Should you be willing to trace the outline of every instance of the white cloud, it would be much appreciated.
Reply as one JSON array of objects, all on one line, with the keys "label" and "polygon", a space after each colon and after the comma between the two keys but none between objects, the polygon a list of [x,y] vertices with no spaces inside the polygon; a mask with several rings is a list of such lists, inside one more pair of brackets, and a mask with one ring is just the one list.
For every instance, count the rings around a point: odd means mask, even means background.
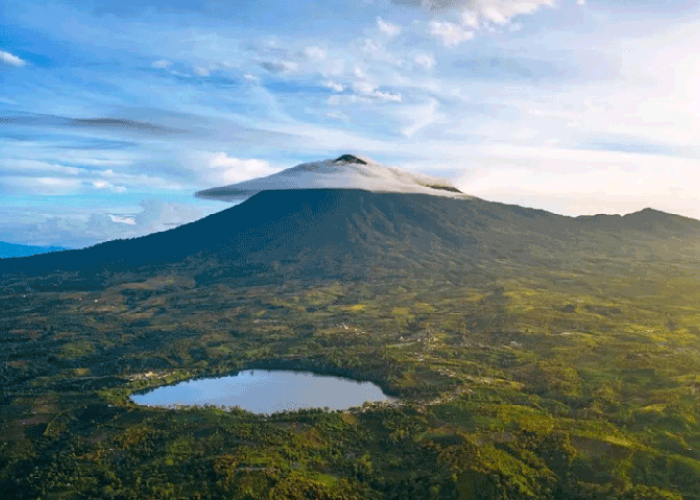
[{"label": "white cloud", "polygon": [[15,176],[0,177],[0,190],[13,193],[22,194],[28,194],[44,196],[61,196],[75,194],[79,192],[83,187],[83,181],[77,179],[61,177],[37,177]]},{"label": "white cloud", "polygon": [[366,79],[367,75],[364,70],[360,67],[359,66],[355,66],[353,70],[354,76],[360,79]]},{"label": "white cloud", "polygon": [[337,77],[343,74],[345,70],[345,61],[341,58],[333,58],[325,60],[323,68],[318,69],[322,76],[327,77]]},{"label": "white cloud", "polygon": [[116,172],[112,169],[108,169],[97,173],[98,180],[105,180],[115,187],[113,189],[117,192],[124,192],[127,188],[140,190],[145,189],[178,190],[184,188],[178,182],[161,177],[158,177],[146,174],[132,174],[121,172]]},{"label": "white cloud", "polygon": [[[136,158],[133,153],[106,150],[96,151],[74,150],[61,150],[60,155],[61,161],[68,163],[84,166],[105,167],[116,167],[125,166],[133,164]],[[44,151],[42,155],[41,147],[37,145],[29,151],[24,152],[25,157],[37,155],[42,162],[51,163],[50,161],[41,159],[48,156]],[[54,158],[57,153],[53,153]]]},{"label": "white cloud", "polygon": [[91,184],[93,188],[97,189],[110,191],[118,193],[123,193],[127,191],[126,187],[120,186],[116,186],[111,183],[104,180],[92,180]]},{"label": "white cloud", "polygon": [[43,245],[54,244],[71,247],[82,247],[105,241],[121,238],[132,238],[166,230],[198,219],[211,212],[195,206],[150,199],[141,201],[139,211],[133,214],[116,214],[107,212],[95,213],[85,216],[69,216],[51,217],[45,220],[25,226],[16,226],[17,235],[12,240]]},{"label": "white cloud", "polygon": [[381,62],[383,67],[390,65],[394,67],[399,67],[404,63],[401,59],[397,57],[385,47],[384,42],[378,39],[366,38],[358,42],[358,46],[362,54],[366,54],[367,57],[362,59],[366,62]]},{"label": "white cloud", "polygon": [[[97,190],[121,193],[129,189],[160,189],[171,190],[182,189],[182,185],[166,178],[145,174],[131,174],[110,168],[94,168],[81,154],[74,155],[66,150],[64,162],[91,165],[87,168],[75,167],[42,160],[28,159],[7,159],[0,161],[0,188],[18,194],[31,194],[52,195],[79,194]],[[97,167],[114,164],[106,159],[105,164],[96,158]],[[120,162],[115,162],[119,167],[124,165]]]},{"label": "white cloud", "polygon": [[362,96],[355,94],[345,94],[341,95],[333,95],[329,97],[326,101],[327,105],[332,106],[340,106],[352,104],[363,103],[370,103],[371,99],[368,97]]},{"label": "white cloud", "polygon": [[349,116],[339,111],[330,111],[326,113],[326,117],[336,120],[343,121],[347,121],[349,120]]},{"label": "white cloud", "polygon": [[165,202],[153,199],[141,201],[142,210],[134,215],[133,217],[136,234],[143,234],[170,229],[179,225],[191,222],[203,216],[203,210],[196,207],[183,204]]},{"label": "white cloud", "polygon": [[23,67],[27,62],[14,55],[8,52],[0,50],[0,62],[9,65],[17,67]]},{"label": "white cloud", "polygon": [[426,69],[432,69],[435,64],[435,60],[433,55],[424,53],[420,53],[415,56],[414,61],[416,64]]},{"label": "white cloud", "polygon": [[359,80],[352,83],[352,87],[355,92],[362,95],[368,95],[376,91],[376,87],[367,80]]},{"label": "white cloud", "polygon": [[428,186],[439,184],[445,186],[452,185],[448,180],[395,168],[386,167],[366,158],[359,158],[365,163],[339,162],[333,159],[301,164],[272,175],[243,182],[198,192],[197,196],[210,199],[217,199],[225,201],[233,201],[248,197],[263,190],[337,188],[359,188],[374,191],[405,192],[414,192],[453,197],[458,195],[445,191],[437,191]]},{"label": "white cloud", "polygon": [[544,6],[551,6],[555,4],[555,0],[472,0],[467,3],[468,9],[478,13],[481,16],[488,21],[497,24],[507,24],[514,16],[531,14]]},{"label": "white cloud", "polygon": [[553,6],[557,0],[393,0],[394,3],[419,7],[427,7],[434,11],[441,11],[451,9],[458,9],[469,14],[463,14],[462,20],[464,25],[476,27],[479,17],[489,22],[500,24],[506,23],[513,17],[532,13],[544,6]]},{"label": "white cloud", "polygon": [[357,80],[351,84],[353,90],[358,96],[383,101],[387,101],[400,102],[402,99],[401,94],[384,91],[379,90],[375,85],[366,80]]},{"label": "white cloud", "polygon": [[402,128],[401,132],[405,137],[410,138],[414,136],[421,129],[435,122],[439,117],[438,112],[439,102],[433,98],[428,103],[416,106],[407,107],[400,111],[404,119],[410,123]]},{"label": "white cloud", "polygon": [[381,33],[389,37],[393,37],[399,35],[401,32],[401,27],[397,25],[392,23],[386,22],[379,17],[377,17],[377,25]]},{"label": "white cloud", "polygon": [[463,26],[467,26],[475,29],[479,28],[479,18],[478,13],[472,10],[466,9],[460,13],[461,19],[461,23]]},{"label": "white cloud", "polygon": [[172,64],[170,61],[166,60],[157,60],[152,63],[152,67],[158,69],[167,69]]},{"label": "white cloud", "polygon": [[447,47],[454,47],[466,41],[474,39],[474,32],[466,30],[457,24],[446,22],[432,21],[429,26],[431,35],[442,40],[443,44]]},{"label": "white cloud", "polygon": [[211,76],[210,75],[211,71],[208,67],[198,66],[193,68],[196,75],[203,77]]},{"label": "white cloud", "polygon": [[375,99],[382,101],[395,102],[402,102],[402,96],[400,93],[396,93],[379,91],[376,91],[369,95]]},{"label": "white cloud", "polygon": [[81,185],[81,181],[76,179],[72,179],[49,177],[32,178],[32,182],[35,182],[40,190],[60,194],[67,191],[70,192]]},{"label": "white cloud", "polygon": [[[554,6],[557,0],[392,0],[396,3],[412,5],[418,7],[427,7],[436,12],[454,9],[459,10],[460,26],[446,21],[433,21],[430,25],[432,34],[443,39],[446,46],[453,47],[464,41],[473,38],[472,33],[458,27],[474,30],[484,29],[491,32],[496,32],[494,26],[510,24],[512,19],[519,16],[532,14],[541,8]],[[580,6],[586,0],[577,0]],[[512,31],[517,31],[517,27]]]},{"label": "white cloud", "polygon": [[121,223],[124,224],[129,225],[131,226],[136,225],[136,222],[133,218],[121,216],[111,214],[107,214],[113,222]]},{"label": "white cloud", "polygon": [[270,174],[276,171],[267,161],[256,159],[242,159],[229,156],[226,152],[218,152],[214,153],[202,153],[198,154],[197,168],[196,172],[202,184],[212,185],[244,181],[253,178]]},{"label": "white cloud", "polygon": [[77,175],[84,171],[81,169],[48,162],[26,159],[8,159],[1,162],[0,167],[0,171],[3,175],[10,173],[21,174],[28,177],[39,176],[44,176],[47,174],[61,174],[71,176]]},{"label": "white cloud", "polygon": [[345,87],[340,83],[333,81],[327,80],[323,82],[323,86],[332,90],[339,93],[344,91]]},{"label": "white cloud", "polygon": [[384,48],[379,41],[369,38],[365,38],[362,43],[361,48],[363,52],[372,53],[376,53],[384,50]]},{"label": "white cloud", "polygon": [[327,55],[327,50],[321,47],[315,46],[309,46],[304,49],[304,54],[308,60],[321,61],[326,59]]}]

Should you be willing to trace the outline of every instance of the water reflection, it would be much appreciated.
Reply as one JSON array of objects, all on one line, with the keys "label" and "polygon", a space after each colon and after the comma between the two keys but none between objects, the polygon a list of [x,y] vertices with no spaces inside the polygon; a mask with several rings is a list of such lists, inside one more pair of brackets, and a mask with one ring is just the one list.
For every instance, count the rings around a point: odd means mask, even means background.
[{"label": "water reflection", "polygon": [[304,372],[276,370],[245,370],[234,376],[202,379],[186,381],[171,386],[159,387],[146,394],[132,396],[132,400],[138,404],[155,406],[194,405],[238,406],[253,413],[266,414],[303,408],[313,408],[344,409],[362,404],[367,401],[393,401],[394,399],[385,395],[378,386],[370,382],[358,382],[353,380]]}]

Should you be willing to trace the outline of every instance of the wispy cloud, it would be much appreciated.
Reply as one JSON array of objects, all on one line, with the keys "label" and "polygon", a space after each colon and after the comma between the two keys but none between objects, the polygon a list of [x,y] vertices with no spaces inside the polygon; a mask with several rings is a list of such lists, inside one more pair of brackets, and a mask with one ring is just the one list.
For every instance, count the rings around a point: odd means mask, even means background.
[{"label": "wispy cloud", "polygon": [[334,91],[339,93],[344,91],[345,90],[345,86],[343,84],[329,80],[327,80],[323,82],[324,86]]},{"label": "wispy cloud", "polygon": [[285,74],[292,73],[297,71],[299,67],[298,63],[293,61],[279,60],[273,61],[262,61],[260,64],[264,69],[272,73],[276,73]]},{"label": "wispy cloud", "polygon": [[58,177],[34,177],[14,175],[4,176],[0,181],[0,192],[7,194],[18,194],[23,193],[41,196],[63,196],[78,193],[85,184],[85,180],[72,178]]},{"label": "wispy cloud", "polygon": [[389,37],[393,37],[399,35],[401,32],[401,28],[399,25],[384,21],[381,17],[377,17],[377,25],[381,33]]},{"label": "wispy cloud", "polygon": [[161,60],[154,61],[152,64],[152,67],[158,69],[166,69],[172,65],[171,61],[161,59]]},{"label": "wispy cloud", "polygon": [[429,25],[431,35],[441,40],[446,47],[454,47],[466,41],[474,39],[475,35],[473,31],[468,30],[457,24],[449,22],[432,21]]},{"label": "wispy cloud", "polygon": [[16,67],[20,67],[25,66],[27,62],[14,55],[8,52],[0,50],[0,63],[4,63],[4,64]]},{"label": "wispy cloud", "polygon": [[432,55],[424,53],[420,53],[415,56],[414,60],[417,65],[423,68],[428,69],[432,69],[435,65],[435,59]]},{"label": "wispy cloud", "polygon": [[529,14],[544,6],[551,6],[555,4],[557,0],[392,0],[393,3],[401,5],[411,5],[417,7],[427,8],[433,11],[441,11],[449,9],[457,9],[463,12],[470,12],[477,16],[482,17],[488,21],[499,23],[507,22],[511,18],[518,15]]},{"label": "wispy cloud", "polygon": [[322,61],[326,59],[327,55],[327,50],[321,47],[315,46],[309,46],[305,47],[303,52],[306,58],[310,60],[318,61]]},{"label": "wispy cloud", "polygon": [[21,175],[29,177],[36,176],[43,176],[49,174],[58,174],[68,176],[76,176],[82,173],[86,173],[82,169],[49,162],[26,159],[5,159],[0,166],[0,173],[2,176],[11,175]]},{"label": "wispy cloud", "polygon": [[477,32],[484,29],[494,32],[494,27],[509,26],[510,31],[518,31],[522,26],[516,23],[511,23],[513,18],[534,13],[543,7],[550,7],[556,4],[556,0],[397,0],[391,0],[397,4],[427,8],[436,15],[449,11],[455,11],[459,13],[459,19],[457,23],[442,19],[430,20],[429,27],[430,33],[441,40],[446,47],[454,47],[468,40],[474,39]]},{"label": "wispy cloud", "polygon": [[401,102],[401,95],[397,93],[393,93],[388,91],[382,91],[374,84],[364,78],[360,78],[352,83],[352,88],[356,95],[367,98],[376,99],[382,101],[390,101]]},{"label": "wispy cloud", "polygon": [[130,130],[147,133],[164,134],[169,134],[182,133],[186,131],[151,123],[119,118],[83,118],[79,119],[68,119],[68,125],[102,128],[115,128],[119,129]]},{"label": "wispy cloud", "polygon": [[412,138],[418,131],[438,120],[439,116],[438,111],[439,103],[436,99],[432,98],[425,104],[410,107],[401,111],[406,121],[410,121],[410,123],[401,129],[401,133],[408,138]]},{"label": "wispy cloud", "polygon": [[225,152],[220,151],[213,153],[194,153],[191,155],[192,161],[196,161],[199,166],[197,173],[203,184],[212,186],[243,181],[258,177],[269,175],[279,170],[271,166],[269,162],[265,160],[255,159],[243,159],[230,156]]},{"label": "wispy cloud", "polygon": [[27,114],[11,116],[0,116],[0,124],[25,125],[40,127],[81,127],[99,129],[131,131],[148,134],[180,134],[186,132],[183,130],[147,122],[120,118],[71,118],[63,116],[43,114],[35,114],[27,113]]}]

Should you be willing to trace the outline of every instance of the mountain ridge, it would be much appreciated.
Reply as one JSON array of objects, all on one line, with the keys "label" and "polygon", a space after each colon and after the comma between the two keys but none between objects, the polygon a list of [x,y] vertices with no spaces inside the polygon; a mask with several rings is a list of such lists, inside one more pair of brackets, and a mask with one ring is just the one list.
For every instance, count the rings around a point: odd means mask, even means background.
[{"label": "mountain ridge", "polygon": [[624,216],[571,217],[534,209],[471,198],[455,199],[416,193],[380,193],[354,189],[310,189],[306,190],[264,191],[238,205],[177,228],[134,239],[106,242],[86,249],[36,256],[0,263],[0,271],[6,277],[39,276],[57,272],[107,277],[121,273],[138,274],[172,271],[203,277],[216,275],[229,278],[259,275],[261,280],[274,275],[328,275],[361,278],[369,274],[399,272],[416,269],[440,271],[452,267],[462,271],[504,263],[533,266],[556,265],[571,267],[583,259],[697,260],[700,255],[700,221],[653,210],[645,210]]},{"label": "mountain ridge", "polygon": [[5,241],[0,241],[0,258],[5,258],[26,257],[39,254],[62,251],[68,248],[57,246],[47,246],[27,245],[7,242]]}]

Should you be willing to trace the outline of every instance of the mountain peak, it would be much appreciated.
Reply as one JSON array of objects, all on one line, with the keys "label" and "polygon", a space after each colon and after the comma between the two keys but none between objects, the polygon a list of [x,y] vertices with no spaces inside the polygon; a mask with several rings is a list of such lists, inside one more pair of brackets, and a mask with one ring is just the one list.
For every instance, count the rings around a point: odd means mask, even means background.
[{"label": "mountain peak", "polygon": [[345,154],[333,161],[336,163],[342,162],[349,163],[353,163],[366,165],[369,164],[365,161],[353,155],[349,154]]},{"label": "mountain peak", "polygon": [[299,164],[269,176],[255,179],[231,185],[209,189],[195,193],[198,197],[228,201],[242,200],[262,191],[306,189],[360,189],[377,192],[422,193],[436,196],[455,197],[467,197],[448,180],[397,168],[384,166],[367,158],[363,158],[350,154],[345,154],[337,158]]}]

